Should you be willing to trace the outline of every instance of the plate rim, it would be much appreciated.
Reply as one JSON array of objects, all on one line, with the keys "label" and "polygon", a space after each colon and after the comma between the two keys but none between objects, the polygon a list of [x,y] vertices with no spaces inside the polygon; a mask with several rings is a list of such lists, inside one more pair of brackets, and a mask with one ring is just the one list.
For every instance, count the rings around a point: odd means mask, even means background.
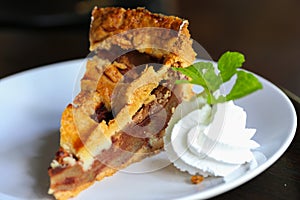
[{"label": "plate rim", "polygon": [[[291,129],[284,142],[276,152],[270,157],[262,164],[253,170],[246,174],[230,182],[220,185],[214,187],[208,190],[199,192],[181,197],[175,198],[177,200],[185,200],[198,198],[203,199],[214,197],[229,191],[240,186],[254,178],[266,170],[274,164],[285,152],[288,148],[292,142],[295,136],[297,127],[297,116],[295,108],[291,101],[288,97],[280,88],[270,81],[256,73],[249,71],[259,78],[259,80],[265,82],[262,84],[265,84],[272,88],[284,101],[290,109],[289,114],[291,114],[292,120],[290,125]],[[5,77],[0,79],[0,86],[2,81],[8,81],[11,79],[17,78],[21,76],[26,76],[27,73],[36,73],[45,70],[49,70],[49,68],[68,67],[72,65],[79,65],[86,61],[87,58],[80,58],[78,59],[68,60],[40,66],[32,69],[28,69]],[[0,190],[0,199],[18,200],[22,199],[8,194],[2,193]],[[74,81],[75,81],[77,77],[74,77]],[[80,71],[81,67],[77,70]],[[212,62],[211,60],[207,62]]]}]

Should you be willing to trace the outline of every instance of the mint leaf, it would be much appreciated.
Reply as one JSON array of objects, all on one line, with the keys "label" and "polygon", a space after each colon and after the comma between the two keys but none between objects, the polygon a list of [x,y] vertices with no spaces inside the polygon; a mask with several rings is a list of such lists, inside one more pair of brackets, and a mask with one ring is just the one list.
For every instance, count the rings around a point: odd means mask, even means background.
[{"label": "mint leaf", "polygon": [[[218,62],[218,67],[219,73],[217,73],[212,63],[210,62],[199,62],[185,68],[174,68],[172,69],[180,72],[190,78],[189,80],[179,80],[175,83],[189,83],[199,85],[204,88],[205,95],[208,104],[212,104],[221,103],[226,101],[238,99],[247,95],[257,90],[262,88],[262,85],[256,77],[253,74],[237,69],[241,67],[245,60],[243,54],[236,52],[230,52],[228,51],[221,56]],[[236,81],[230,92],[226,96],[222,95],[217,98],[214,97],[213,93],[218,90],[219,90],[222,84],[230,80],[236,73],[237,77]]]},{"label": "mint leaf", "polygon": [[226,95],[226,101],[238,99],[250,94],[259,89],[262,89],[263,86],[262,85],[259,81],[253,74],[243,71],[237,71],[237,78],[235,83],[233,87],[228,95]]},{"label": "mint leaf", "polygon": [[242,65],[245,61],[244,55],[238,52],[232,52],[228,51],[221,56],[218,62],[218,68],[220,71],[220,75],[224,83],[231,79],[232,76],[237,73],[237,68],[242,66]]},{"label": "mint leaf", "polygon": [[[174,67],[172,68],[173,70],[181,72],[181,73],[190,78],[191,79],[187,82],[194,84],[201,85],[203,87],[205,86],[205,82],[202,77],[201,72],[199,72],[192,64],[191,66],[184,68],[174,68]],[[185,79],[184,81],[183,79],[182,83],[186,83]]]},{"label": "mint leaf", "polygon": [[220,86],[222,83],[222,81],[220,77],[216,74],[215,69],[212,63],[208,62],[198,62],[200,63],[195,63],[193,66],[200,72],[202,72],[202,74],[200,74],[205,83],[204,83],[206,88],[210,91],[212,92],[215,91],[220,88]]},{"label": "mint leaf", "polygon": [[175,83],[178,84],[182,84],[191,83],[191,81],[187,80],[176,80]]},{"label": "mint leaf", "polygon": [[192,79],[188,81],[184,80],[180,81],[182,80],[177,81],[177,83],[185,83],[189,82],[190,83],[200,85],[209,91],[214,91],[218,89],[222,83],[222,81],[219,76],[215,73],[215,69],[212,63],[208,62],[199,62],[185,68],[173,68],[174,70],[179,71],[183,74],[191,78]]}]

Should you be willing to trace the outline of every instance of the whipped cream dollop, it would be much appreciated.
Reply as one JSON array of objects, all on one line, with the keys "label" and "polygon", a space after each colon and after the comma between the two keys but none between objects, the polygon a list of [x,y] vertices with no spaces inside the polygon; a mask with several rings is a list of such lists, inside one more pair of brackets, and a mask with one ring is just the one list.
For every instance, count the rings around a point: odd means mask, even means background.
[{"label": "whipped cream dollop", "polygon": [[259,144],[250,139],[254,136],[256,129],[246,128],[246,121],[247,115],[243,108],[236,105],[231,101],[214,105],[213,106],[206,104],[206,99],[199,97],[189,102],[184,102],[177,107],[168,125],[164,139],[166,151],[169,159],[176,167],[182,171],[186,171],[191,174],[200,174],[204,176],[220,176],[225,177],[236,171],[242,166],[255,162],[254,156],[251,150],[259,147]]}]

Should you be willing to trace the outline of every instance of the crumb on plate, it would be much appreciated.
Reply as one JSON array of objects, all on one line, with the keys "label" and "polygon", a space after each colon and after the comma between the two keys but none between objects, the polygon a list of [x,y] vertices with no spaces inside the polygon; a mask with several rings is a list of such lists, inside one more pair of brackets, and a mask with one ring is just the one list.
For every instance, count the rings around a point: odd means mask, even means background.
[{"label": "crumb on plate", "polygon": [[192,177],[191,175],[191,180],[192,184],[197,184],[201,183],[204,179],[204,177],[200,175],[193,175]]}]

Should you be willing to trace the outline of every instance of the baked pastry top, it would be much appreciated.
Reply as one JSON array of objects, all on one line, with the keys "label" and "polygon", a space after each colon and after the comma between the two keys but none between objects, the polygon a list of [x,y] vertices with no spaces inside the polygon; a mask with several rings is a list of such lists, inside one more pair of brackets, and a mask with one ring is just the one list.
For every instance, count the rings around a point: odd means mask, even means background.
[{"label": "baked pastry top", "polygon": [[72,103],[68,105],[62,114],[60,132],[60,147],[48,170],[50,178],[50,186],[49,193],[54,195],[58,199],[67,199],[74,196],[95,182],[109,176],[135,162],[160,152],[163,147],[163,140],[164,130],[176,106],[184,99],[188,99],[192,94],[190,86],[184,85],[176,85],[175,80],[186,78],[174,71],[170,67],[184,67],[189,65],[194,61],[195,57],[189,32],[187,28],[188,22],[177,17],[154,14],[142,8],[128,10],[121,8],[95,8],[92,13],[92,19],[90,31],[90,48],[94,53],[92,57],[87,60],[85,73],[81,81],[81,90]]},{"label": "baked pastry top", "polygon": [[192,47],[192,43],[188,29],[188,21],[174,16],[167,16],[160,14],[154,14],[143,8],[132,9],[116,8],[98,8],[96,6],[92,12],[89,41],[90,39],[90,50],[92,51],[101,48],[109,48],[115,43],[123,49],[136,49],[141,52],[145,52],[156,57],[165,57],[172,56],[172,54],[176,54],[175,58],[180,60],[180,62],[185,62],[189,63],[194,61],[196,55]]}]

